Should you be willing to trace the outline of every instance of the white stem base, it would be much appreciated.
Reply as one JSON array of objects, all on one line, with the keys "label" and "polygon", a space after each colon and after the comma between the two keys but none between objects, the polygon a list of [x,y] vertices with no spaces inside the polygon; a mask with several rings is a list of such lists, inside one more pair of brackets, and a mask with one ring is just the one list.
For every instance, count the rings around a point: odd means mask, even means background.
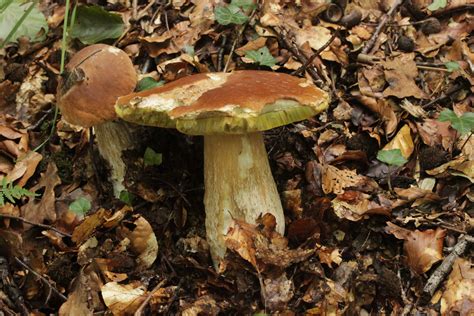
[{"label": "white stem base", "polygon": [[212,258],[216,267],[224,256],[226,251],[224,237],[235,219],[243,220],[254,225],[258,217],[266,213],[270,213],[275,216],[277,225],[276,230],[283,234],[285,226],[282,204],[269,166],[267,154],[261,132],[241,135],[204,135],[204,171],[205,191],[204,202],[206,213],[206,230]]},{"label": "white stem base", "polygon": [[121,191],[125,190],[123,182],[125,176],[126,168],[122,158],[122,153],[124,150],[131,149],[133,145],[130,127],[124,121],[110,121],[94,126],[96,140],[97,142],[99,151],[102,157],[108,162],[110,169],[110,180],[113,185],[114,192],[114,196],[118,198]]}]

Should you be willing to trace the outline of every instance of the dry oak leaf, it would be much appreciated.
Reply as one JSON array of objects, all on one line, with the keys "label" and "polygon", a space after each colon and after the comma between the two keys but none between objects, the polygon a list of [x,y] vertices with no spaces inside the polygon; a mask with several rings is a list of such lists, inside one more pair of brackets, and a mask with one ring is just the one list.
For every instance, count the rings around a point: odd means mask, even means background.
[{"label": "dry oak leaf", "polygon": [[[461,166],[461,170],[463,170],[462,166],[465,162],[469,163],[471,162],[466,160],[466,157],[462,156],[459,156],[454,159],[447,162],[435,168],[430,170],[426,170],[426,173],[434,176],[439,175],[449,170],[449,169],[453,169],[460,168],[457,166]],[[467,173],[469,174],[469,172],[472,174],[472,170],[471,170]]]},{"label": "dry oak leaf", "polygon": [[385,79],[389,85],[382,94],[385,96],[394,96],[402,99],[406,97],[412,97],[425,99],[429,97],[416,85],[415,79],[418,75],[418,70],[414,59],[415,55],[413,52],[408,54],[401,54],[393,59],[382,62],[385,69],[384,73],[385,75]]},{"label": "dry oak leaf", "polygon": [[395,136],[388,144],[384,146],[383,150],[388,150],[399,149],[402,155],[405,159],[409,159],[414,150],[414,145],[413,140],[411,136],[411,130],[408,125],[404,125],[398,132]]},{"label": "dry oak leaf", "polygon": [[446,236],[446,229],[437,228],[436,230],[430,229],[423,231],[416,230],[412,231],[398,226],[390,222],[387,222],[386,232],[393,234],[396,238],[404,240],[404,249],[407,256],[407,262],[410,267],[415,273],[422,274],[430,270],[433,264],[439,261],[444,257],[442,253],[444,237]]},{"label": "dry oak leaf", "polygon": [[130,248],[137,256],[136,260],[138,265],[137,269],[147,269],[153,264],[157,257],[158,251],[158,243],[154,232],[151,226],[147,220],[140,215],[133,223],[136,227],[132,230],[130,230],[124,225],[118,229],[118,234],[123,238],[128,238],[130,241]]},{"label": "dry oak leaf", "polygon": [[474,310],[474,268],[471,262],[462,258],[458,258],[454,263],[452,272],[450,274],[446,284],[444,292],[441,299],[441,315],[452,315],[454,314],[462,316],[470,316]]},{"label": "dry oak leaf", "polygon": [[101,287],[101,291],[102,297],[106,305],[114,316],[132,315],[146,298],[146,287],[137,281],[134,282],[127,284],[120,284],[116,282],[111,282],[107,283]]},{"label": "dry oak leaf", "polygon": [[353,221],[358,221],[365,218],[367,215],[376,214],[390,216],[391,212],[390,208],[384,207],[380,205],[373,201],[369,200],[370,195],[355,191],[346,191],[345,193],[340,195],[331,201],[333,209],[336,215],[340,218],[344,218]]},{"label": "dry oak leaf", "polygon": [[420,123],[416,122],[418,133],[425,144],[429,146],[433,146],[440,145],[446,150],[450,150],[453,146],[454,142],[456,138],[456,131],[450,128],[450,122],[441,122],[437,120],[427,119]]},{"label": "dry oak leaf", "polygon": [[58,170],[54,162],[50,162],[45,172],[41,174],[41,177],[38,184],[31,188],[30,191],[35,192],[43,188],[45,188],[40,201],[36,201],[34,198],[30,198],[27,204],[21,207],[21,213],[24,218],[37,223],[43,223],[44,219],[50,222],[55,222],[57,217],[55,202],[56,198],[55,193],[55,187],[62,183],[57,174]]},{"label": "dry oak leaf", "polygon": [[112,211],[101,208],[96,212],[92,214],[87,216],[74,230],[72,237],[72,241],[76,243],[77,245],[81,244],[89,238],[97,228],[103,225],[112,214]]},{"label": "dry oak leaf", "polygon": [[322,188],[325,194],[333,193],[336,194],[340,194],[344,193],[346,188],[357,188],[366,190],[370,191],[375,190],[378,186],[375,181],[367,177],[362,176],[357,174],[355,170],[339,169],[331,165],[323,165],[322,172]]}]

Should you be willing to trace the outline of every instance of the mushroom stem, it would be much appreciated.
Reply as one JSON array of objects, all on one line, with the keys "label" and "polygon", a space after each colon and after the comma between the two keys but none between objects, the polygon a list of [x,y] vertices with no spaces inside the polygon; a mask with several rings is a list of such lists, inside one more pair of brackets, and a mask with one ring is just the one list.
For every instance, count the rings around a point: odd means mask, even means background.
[{"label": "mushroom stem", "polygon": [[284,233],[284,216],[280,198],[270,168],[262,134],[258,132],[249,134],[235,135],[204,135],[204,171],[205,191],[204,202],[206,213],[206,223],[207,239],[210,246],[212,258],[216,267],[224,257],[226,249],[224,237],[235,218],[254,224],[259,216],[270,213],[276,218],[276,231]]},{"label": "mushroom stem", "polygon": [[110,170],[110,180],[113,185],[114,196],[118,198],[121,191],[125,190],[123,183],[126,170],[126,166],[122,158],[122,151],[132,148],[132,135],[130,125],[123,121],[107,121],[104,123],[94,126],[95,135],[99,151],[102,157],[108,162]]}]

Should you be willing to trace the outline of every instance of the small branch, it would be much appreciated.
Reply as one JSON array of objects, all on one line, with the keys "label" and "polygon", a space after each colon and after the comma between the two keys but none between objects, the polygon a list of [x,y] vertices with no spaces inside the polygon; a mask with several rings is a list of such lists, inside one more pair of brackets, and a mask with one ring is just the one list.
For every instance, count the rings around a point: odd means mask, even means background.
[{"label": "small branch", "polygon": [[135,316],[139,316],[143,315],[144,310],[148,304],[154,293],[158,291],[159,289],[163,287],[163,286],[167,281],[167,279],[165,278],[155,286],[151,292],[149,292],[146,298],[135,312],[134,315]]},{"label": "small branch", "polygon": [[371,37],[364,47],[361,52],[363,54],[368,54],[375,44],[386,23],[387,23],[392,16],[396,9],[402,4],[403,0],[396,0],[392,5],[392,6],[388,12],[380,19],[379,23]]},{"label": "small branch", "polygon": [[338,31],[335,31],[332,35],[330,39],[312,55],[304,64],[291,74],[294,75],[298,75],[303,71],[305,71],[308,66],[313,62],[315,58],[321,54],[321,52],[325,50],[334,40],[338,34]]},{"label": "small branch", "polygon": [[66,297],[61,293],[51,284],[49,280],[48,280],[44,277],[35,271],[24,262],[17,257],[14,257],[17,263],[18,263],[23,267],[29,271],[41,280],[47,285],[48,285],[51,290],[55,293],[62,299],[65,301],[67,301],[67,297]]},{"label": "small branch", "polygon": [[[307,63],[308,57],[303,54],[299,49],[295,43],[291,39],[291,42],[286,39],[290,37],[288,32],[282,29],[276,27],[273,29],[278,35],[278,37],[282,44],[300,61],[303,65]],[[312,78],[314,82],[320,89],[323,85],[323,81],[317,71],[313,65],[312,65],[306,69]]]},{"label": "small branch", "polygon": [[22,222],[35,226],[45,229],[54,231],[59,234],[66,237],[72,237],[70,234],[63,232],[52,226],[44,224],[33,222],[28,220],[24,218],[11,215],[4,214],[0,214],[0,218],[5,218],[22,221]]},{"label": "small branch", "polygon": [[423,289],[423,293],[427,298],[431,298],[436,290],[451,270],[454,263],[456,259],[464,253],[467,247],[467,238],[473,239],[469,236],[462,236],[457,243],[453,248],[452,252],[447,256],[445,258],[441,264],[433,273],[428,280]]},{"label": "small branch", "polygon": [[448,98],[455,93],[463,89],[465,85],[461,84],[456,84],[450,88],[446,93],[438,97],[423,105],[422,104],[422,108],[426,108],[434,104],[442,101]]}]

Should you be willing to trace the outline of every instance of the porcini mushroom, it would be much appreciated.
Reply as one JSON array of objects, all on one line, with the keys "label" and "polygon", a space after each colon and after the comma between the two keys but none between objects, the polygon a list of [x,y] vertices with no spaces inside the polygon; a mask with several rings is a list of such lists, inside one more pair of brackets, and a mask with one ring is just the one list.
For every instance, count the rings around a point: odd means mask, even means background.
[{"label": "porcini mushroom", "polygon": [[195,135],[204,135],[204,170],[205,190],[204,203],[206,214],[206,231],[212,257],[216,267],[225,254],[226,249],[224,237],[235,218],[254,224],[259,216],[269,212],[276,218],[276,230],[284,234],[285,222],[281,201],[270,168],[261,132],[272,128],[308,118],[324,110],[328,105],[328,95],[308,81],[282,73],[244,70],[230,73],[215,73],[199,74],[179,79],[163,86],[119,98],[116,105],[117,114],[125,120],[139,124],[175,128],[186,134]]},{"label": "porcini mushroom", "polygon": [[120,96],[132,93],[137,83],[137,76],[131,60],[125,52],[115,47],[103,44],[96,44],[87,47],[76,53],[66,66],[65,75],[60,78],[57,93],[57,101],[63,117],[69,123],[87,128],[93,126],[99,151],[102,157],[108,162],[110,169],[110,176],[114,189],[114,194],[117,198],[124,187],[122,183],[125,175],[125,165],[122,159],[122,152],[132,146],[131,133],[127,123],[122,121],[113,121],[117,118],[114,108],[116,100]]}]

